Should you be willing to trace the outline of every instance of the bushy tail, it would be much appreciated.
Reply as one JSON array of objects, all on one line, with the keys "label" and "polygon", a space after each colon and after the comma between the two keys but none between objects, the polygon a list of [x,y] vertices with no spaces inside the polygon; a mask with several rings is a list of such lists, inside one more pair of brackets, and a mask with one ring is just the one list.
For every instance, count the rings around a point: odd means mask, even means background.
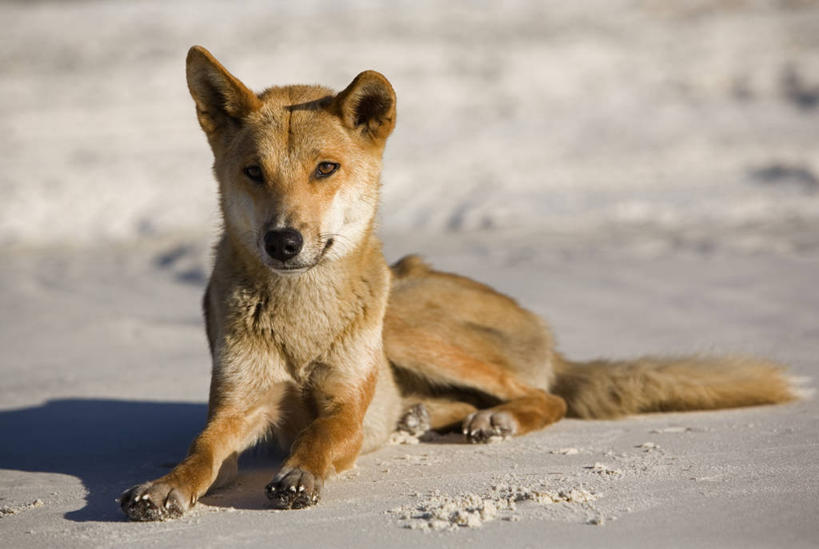
[{"label": "bushy tail", "polygon": [[784,375],[782,366],[760,359],[737,357],[690,357],[668,358],[645,357],[622,362],[601,360],[582,363],[562,360],[557,369],[556,381],[550,391],[566,399],[569,417],[604,419],[639,413],[718,409],[787,402],[799,396],[790,379]]}]

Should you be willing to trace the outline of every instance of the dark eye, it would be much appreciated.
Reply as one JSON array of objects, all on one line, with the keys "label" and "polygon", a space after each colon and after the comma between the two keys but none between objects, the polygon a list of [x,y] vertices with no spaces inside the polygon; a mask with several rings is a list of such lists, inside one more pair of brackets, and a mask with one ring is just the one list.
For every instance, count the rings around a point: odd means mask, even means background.
[{"label": "dark eye", "polygon": [[257,183],[262,183],[264,180],[263,174],[261,168],[257,165],[251,165],[244,168],[243,172],[248,178]]},{"label": "dark eye", "polygon": [[322,178],[327,177],[333,174],[339,168],[340,164],[332,162],[322,162],[317,165],[315,172],[315,178]]}]

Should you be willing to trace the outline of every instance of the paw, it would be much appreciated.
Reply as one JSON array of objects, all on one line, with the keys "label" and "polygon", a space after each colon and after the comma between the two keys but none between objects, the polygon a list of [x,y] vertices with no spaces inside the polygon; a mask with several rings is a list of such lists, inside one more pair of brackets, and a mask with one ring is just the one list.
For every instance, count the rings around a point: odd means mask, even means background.
[{"label": "paw", "polygon": [[189,508],[192,503],[190,497],[183,494],[181,490],[166,482],[149,482],[129,488],[120,496],[119,500],[122,511],[132,520],[139,521],[161,521],[181,517]]},{"label": "paw", "polygon": [[323,482],[321,478],[299,468],[280,471],[266,487],[266,493],[274,508],[281,509],[299,509],[316,504],[319,500]]},{"label": "paw", "polygon": [[408,433],[413,436],[419,436],[430,430],[430,418],[428,410],[422,403],[418,403],[408,409],[398,422],[396,430]]},{"label": "paw", "polygon": [[475,412],[469,415],[464,421],[462,427],[462,432],[470,443],[482,443],[491,442],[507,438],[515,434],[517,430],[517,425],[515,419],[507,412],[494,412],[490,409]]}]

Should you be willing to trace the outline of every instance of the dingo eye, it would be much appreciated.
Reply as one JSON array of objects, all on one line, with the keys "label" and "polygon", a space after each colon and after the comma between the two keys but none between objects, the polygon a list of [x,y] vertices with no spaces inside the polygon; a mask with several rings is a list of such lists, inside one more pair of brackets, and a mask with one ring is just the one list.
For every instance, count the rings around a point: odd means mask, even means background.
[{"label": "dingo eye", "polygon": [[264,180],[262,171],[260,167],[256,165],[252,165],[244,168],[243,172],[248,178],[257,183],[262,183]]},{"label": "dingo eye", "polygon": [[338,169],[340,165],[338,163],[330,162],[322,162],[317,165],[315,172],[315,178],[322,178],[327,177],[333,174]]}]

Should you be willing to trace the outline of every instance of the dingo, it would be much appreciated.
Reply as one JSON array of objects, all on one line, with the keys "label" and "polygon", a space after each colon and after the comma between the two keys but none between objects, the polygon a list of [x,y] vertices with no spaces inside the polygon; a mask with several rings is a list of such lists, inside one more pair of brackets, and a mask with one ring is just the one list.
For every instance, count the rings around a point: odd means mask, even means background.
[{"label": "dingo", "polygon": [[238,454],[270,433],[291,453],[265,490],[275,508],[300,508],[317,503],[327,475],[351,467],[359,454],[382,446],[392,431],[461,428],[467,440],[477,442],[529,432],[560,420],[566,414],[588,418],[614,417],[639,412],[719,408],[790,401],[795,396],[776,365],[759,360],[732,358],[641,359],[629,362],[573,363],[558,355],[545,323],[509,298],[467,278],[432,270],[414,255],[388,269],[374,230],[383,147],[396,122],[396,97],[390,82],[376,71],[361,72],[340,94],[318,86],[274,87],[255,95],[202,47],[192,47],[187,58],[187,79],[199,122],[212,148],[224,228],[216,248],[215,266],[204,297],[204,312],[213,365],[207,426],[191,445],[189,455],[165,477],[129,489],[121,498],[121,508],[133,520],[159,520],[180,516],[216,483],[235,471]]}]

